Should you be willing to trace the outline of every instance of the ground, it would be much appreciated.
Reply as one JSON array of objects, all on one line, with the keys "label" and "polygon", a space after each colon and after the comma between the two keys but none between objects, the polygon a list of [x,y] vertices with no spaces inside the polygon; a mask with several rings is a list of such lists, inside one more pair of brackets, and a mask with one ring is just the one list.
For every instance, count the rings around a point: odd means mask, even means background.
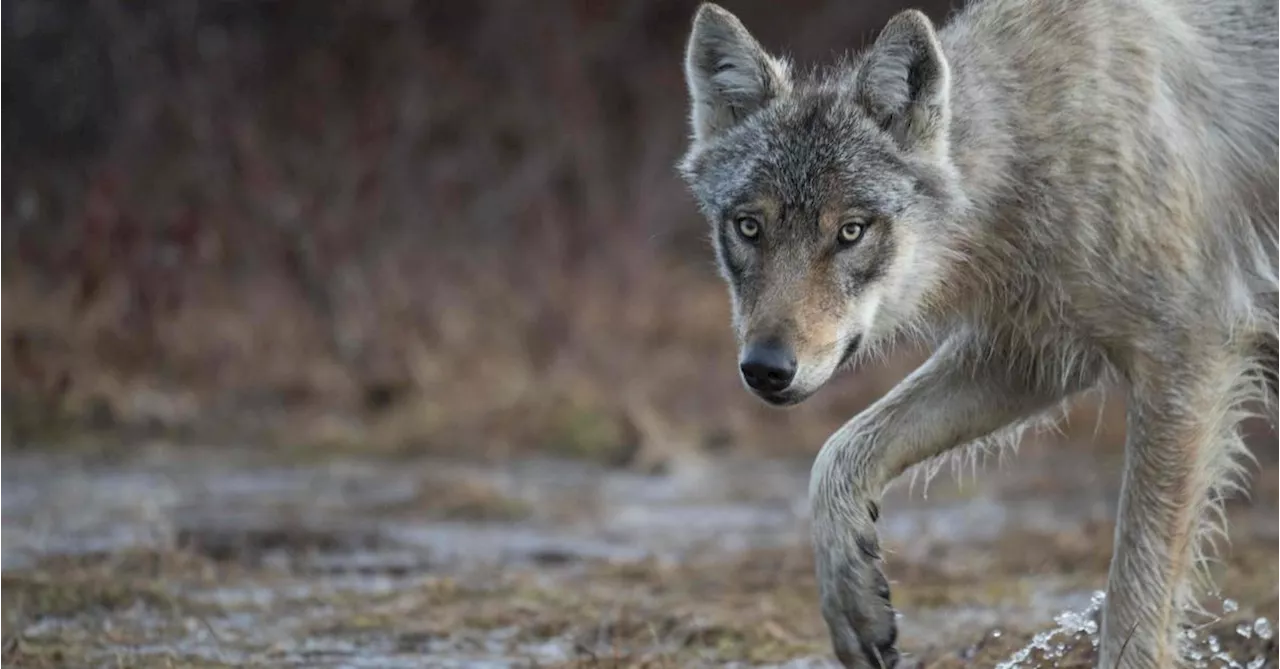
[{"label": "ground", "polygon": [[[496,465],[428,457],[292,457],[240,448],[206,448],[138,446],[125,457],[26,452],[6,454],[3,475],[3,664],[16,667],[210,667],[237,666],[360,667],[835,667],[818,609],[805,517],[807,460],[689,454],[651,472],[628,471],[596,463],[528,458]],[[933,669],[972,667],[1089,666],[1097,631],[1091,600],[1104,583],[1113,531],[1116,457],[1087,450],[1031,448],[1009,462],[909,487],[907,480],[889,490],[880,524],[908,665]],[[1231,541],[1213,570],[1219,592],[1204,599],[1213,615],[1189,632],[1188,645],[1201,667],[1277,667],[1277,523],[1275,465],[1264,463],[1255,478],[1253,500],[1231,504]]]}]

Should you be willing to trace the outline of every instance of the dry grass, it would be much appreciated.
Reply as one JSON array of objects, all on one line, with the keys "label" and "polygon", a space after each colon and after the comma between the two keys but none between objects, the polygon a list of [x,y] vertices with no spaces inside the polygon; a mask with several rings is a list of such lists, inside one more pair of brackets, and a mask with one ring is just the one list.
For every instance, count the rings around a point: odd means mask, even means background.
[{"label": "dry grass", "polygon": [[[269,604],[215,605],[182,594],[223,587],[288,592],[291,574],[254,565],[233,553],[218,553],[216,559],[196,548],[175,552],[142,552],[52,561],[5,579],[4,615],[7,659],[29,666],[91,666],[89,659],[116,652],[128,666],[216,666],[197,655],[181,655],[190,646],[193,625],[218,630],[216,647],[228,657],[271,657],[272,650],[240,640],[225,627],[238,616],[259,617],[268,626],[291,620],[305,623],[288,628],[308,639],[324,639],[392,657],[409,657],[448,647],[459,653],[498,637],[514,656],[547,641],[572,649],[573,660],[557,667],[670,667],[727,662],[769,663],[828,654],[827,636],[817,610],[810,554],[800,549],[761,550],[732,558],[695,559],[678,565],[657,562],[587,563],[562,574],[509,570],[458,577],[413,578],[394,588],[365,592],[327,590],[315,579],[312,594]],[[992,545],[964,546],[962,555],[936,556],[923,563],[899,563],[891,567],[896,605],[910,617],[1007,604],[1028,596],[1045,573],[1044,564],[1008,547],[1056,546],[1062,540],[1051,535],[1019,535]],[[1237,547],[1224,567],[1226,591],[1244,593],[1240,610],[1201,630],[1202,639],[1213,633],[1235,658],[1276,657],[1275,640],[1240,637],[1233,632],[1239,623],[1261,615],[1276,620],[1274,542],[1252,541]],[[993,666],[1028,644],[1037,630],[1011,621],[997,630],[965,628],[937,638],[904,638],[908,653],[928,669]],[[1099,585],[1106,570],[1102,543],[1109,528],[1100,528],[1077,563],[1054,551],[1056,575],[1085,589]],[[1090,667],[1094,656],[1089,640],[1061,637],[1069,650],[1056,667]],[[60,634],[25,635],[21,632],[40,620],[69,620]],[[129,653],[129,645],[166,646],[171,654],[151,657]],[[108,622],[113,633],[98,638],[78,632]]]},{"label": "dry grass", "polygon": [[[290,496],[269,482],[256,495],[243,480],[235,486],[243,506],[217,513],[227,502],[203,494],[235,471],[254,472],[283,461],[281,453],[206,477],[172,479],[181,512],[165,544],[69,555],[42,554],[0,576],[0,664],[23,666],[112,666],[104,657],[126,666],[306,665],[327,666],[347,661],[391,665],[500,656],[528,661],[520,666],[617,666],[623,668],[775,663],[829,655],[829,640],[818,609],[812,550],[800,536],[777,547],[713,541],[655,559],[630,553],[603,560],[558,539],[589,526],[597,511],[582,495],[548,496],[537,490],[505,490],[500,477],[459,475],[435,459],[383,461],[381,476],[366,468],[360,477],[302,485]],[[1093,519],[1092,496],[1102,494],[1087,472],[1054,462],[1031,468],[1046,474],[996,482],[990,492],[1013,509],[1019,501],[1046,500],[1084,514],[1065,523],[1010,518],[989,540],[897,531],[883,535],[893,604],[902,611],[902,649],[923,669],[993,668],[1050,626],[1043,622],[1104,585],[1116,526],[1106,519]],[[1215,570],[1215,581],[1240,609],[1198,631],[1240,660],[1278,651],[1275,640],[1239,636],[1234,627],[1258,617],[1280,620],[1280,546],[1267,521],[1275,507],[1276,468],[1261,475],[1258,498],[1233,502],[1233,537]],[[544,536],[548,543],[525,547],[514,541],[482,558],[435,542],[467,543],[447,531],[461,526]],[[760,484],[752,491],[723,490],[704,502],[717,509],[735,501],[778,500]],[[1084,669],[1094,657],[1090,642],[1056,637],[1071,649],[1055,666]],[[412,484],[413,490],[357,505],[365,485],[392,485],[391,470],[409,475],[393,487]],[[965,491],[940,484],[924,509],[963,509]],[[645,528],[620,524],[592,538],[643,544]],[[395,527],[445,530],[429,544],[403,544]],[[294,506],[323,498],[329,522],[299,517]],[[536,654],[549,648],[564,652],[556,664],[536,664]],[[634,485],[637,477],[596,467],[580,467]],[[105,470],[112,479],[132,469],[118,462]],[[698,522],[698,507],[679,507],[690,519]],[[909,510],[896,505],[884,523]],[[544,491],[569,484],[552,478]],[[69,527],[93,526],[88,518]]]}]

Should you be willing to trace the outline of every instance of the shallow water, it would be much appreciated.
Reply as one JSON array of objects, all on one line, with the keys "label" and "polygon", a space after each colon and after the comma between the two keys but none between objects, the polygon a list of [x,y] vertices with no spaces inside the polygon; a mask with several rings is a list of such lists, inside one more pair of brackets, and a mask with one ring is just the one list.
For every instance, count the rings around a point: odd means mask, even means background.
[{"label": "shallow water", "polygon": [[[85,639],[87,658],[107,666],[116,656],[178,658],[228,664],[323,667],[519,667],[560,663],[609,650],[621,632],[605,629],[585,640],[580,626],[530,633],[528,624],[502,624],[470,615],[415,632],[413,616],[431,617],[421,594],[456,582],[483,600],[490,582],[515,593],[534,592],[531,608],[558,606],[534,600],[589,587],[598,565],[656,564],[656,573],[700,560],[704,563],[770,550],[805,560],[808,462],[698,459],[676,464],[669,475],[646,475],[569,462],[529,461],[494,467],[426,459],[388,462],[345,460],[286,467],[245,451],[165,449],[115,463],[39,455],[6,455],[3,476],[3,550],[0,563],[5,575],[50,574],[49,560],[79,555],[96,559],[134,551],[193,551],[212,564],[235,564],[234,576],[219,579],[155,576],[159,587],[198,615],[140,604],[109,611],[85,610],[35,617],[5,612],[28,643]],[[897,484],[883,501],[882,539],[897,560],[947,569],[1000,569],[999,557],[964,549],[1024,533],[1069,533],[1112,518],[1115,482],[1098,472],[1114,466],[1077,455],[1040,454],[957,485],[941,477],[924,496]],[[1045,628],[1038,658],[1096,638],[1094,590],[1102,585],[1046,573],[1017,582],[1018,597],[909,607],[900,620],[902,639],[961,644],[1014,623],[1022,629]],[[716,666],[834,667],[812,625],[804,633],[776,632],[812,652],[782,662],[706,660]],[[1232,529],[1276,538],[1276,507],[1263,503],[1236,515]],[[1188,644],[1204,667],[1255,667],[1256,657],[1232,657],[1204,638]],[[666,653],[676,632],[656,630],[646,652]],[[1028,668],[1032,650],[1014,652],[1000,669]],[[527,604],[495,602],[484,611],[499,618]],[[1275,615],[1240,630],[1255,637],[1267,633]]]}]

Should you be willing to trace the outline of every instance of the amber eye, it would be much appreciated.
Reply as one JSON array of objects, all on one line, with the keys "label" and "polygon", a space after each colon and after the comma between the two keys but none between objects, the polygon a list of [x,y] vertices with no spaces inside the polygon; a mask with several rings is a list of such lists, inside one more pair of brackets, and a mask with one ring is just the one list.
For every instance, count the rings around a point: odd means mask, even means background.
[{"label": "amber eye", "polygon": [[843,224],[840,228],[838,232],[839,241],[843,244],[852,244],[858,241],[862,235],[866,226],[862,223],[853,222]]},{"label": "amber eye", "polygon": [[740,235],[745,239],[754,241],[758,237],[760,230],[760,225],[758,221],[751,217],[744,216],[736,219],[735,224]]}]

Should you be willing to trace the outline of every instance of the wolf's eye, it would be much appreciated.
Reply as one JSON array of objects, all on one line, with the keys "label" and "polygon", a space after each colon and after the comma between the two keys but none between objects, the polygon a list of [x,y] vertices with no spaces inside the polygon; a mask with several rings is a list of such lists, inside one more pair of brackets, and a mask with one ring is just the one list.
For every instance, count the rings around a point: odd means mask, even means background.
[{"label": "wolf's eye", "polygon": [[760,230],[760,223],[755,219],[748,216],[736,218],[735,223],[737,230],[742,237],[748,240],[754,241],[758,237]]},{"label": "wolf's eye", "polygon": [[858,241],[862,235],[865,229],[865,224],[853,222],[843,224],[838,231],[838,237],[840,242],[847,245],[852,244]]}]

